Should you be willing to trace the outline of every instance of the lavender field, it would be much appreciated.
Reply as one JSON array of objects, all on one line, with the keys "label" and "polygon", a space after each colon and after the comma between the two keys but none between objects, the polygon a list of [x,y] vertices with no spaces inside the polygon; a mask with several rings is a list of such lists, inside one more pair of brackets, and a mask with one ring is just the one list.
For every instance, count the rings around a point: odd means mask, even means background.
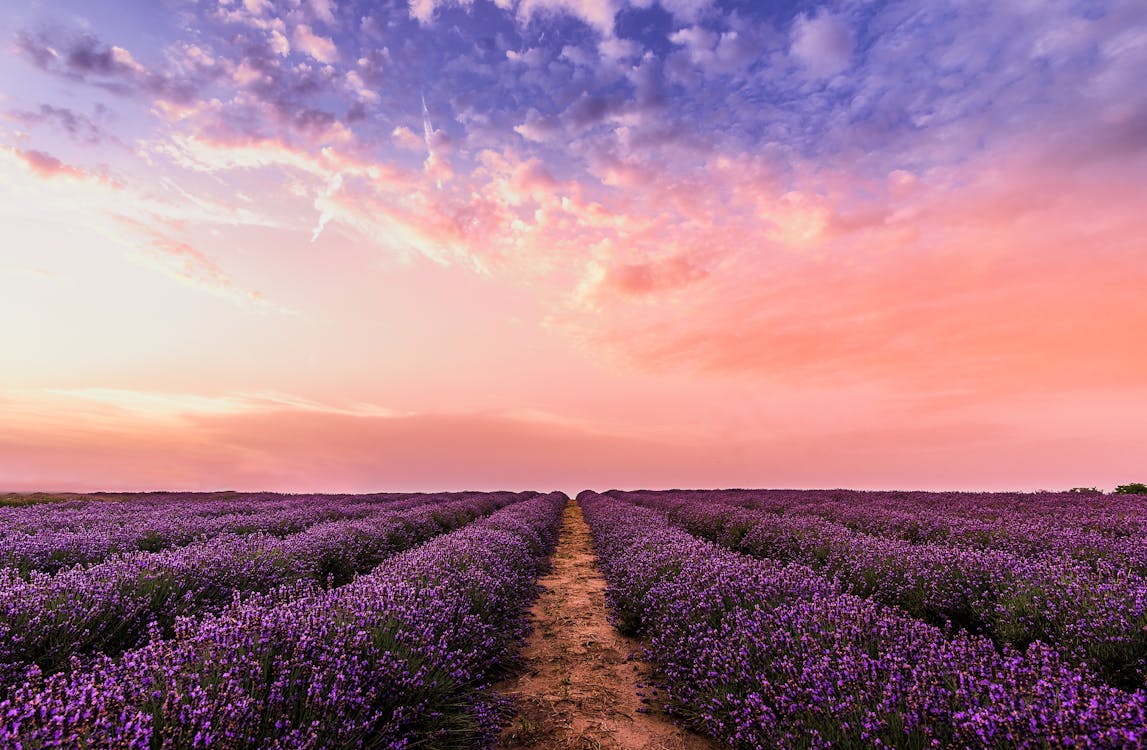
[{"label": "lavender field", "polygon": [[617,626],[644,637],[668,709],[691,726],[736,748],[925,747],[1051,748],[1057,747],[1134,748],[1147,746],[1147,584],[1141,566],[1147,539],[1147,496],[1127,496],[725,491],[580,494],[610,588],[609,601]]},{"label": "lavender field", "polygon": [[[544,588],[574,584],[544,572],[568,551],[570,524],[586,528],[587,551],[604,580],[600,617],[634,645],[627,657],[647,668],[646,683],[617,684],[686,738],[671,747],[794,748],[1133,748],[1147,746],[1147,495],[901,493],[733,490],[581,493],[575,503],[559,492],[341,495],[166,494],[70,498],[0,507],[0,748],[383,748],[588,747],[539,732],[522,741],[524,693],[505,688],[508,677],[537,670],[523,660],[540,639],[573,639],[550,627],[563,613],[530,608]],[[632,731],[593,746],[644,747]]]}]

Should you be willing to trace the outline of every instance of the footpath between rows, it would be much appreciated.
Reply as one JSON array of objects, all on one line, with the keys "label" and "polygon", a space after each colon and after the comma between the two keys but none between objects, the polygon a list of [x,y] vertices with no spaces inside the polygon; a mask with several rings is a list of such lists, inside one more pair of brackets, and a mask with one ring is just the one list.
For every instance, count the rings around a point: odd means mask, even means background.
[{"label": "footpath between rows", "polygon": [[607,621],[604,578],[597,567],[590,532],[577,503],[572,501],[566,507],[550,572],[539,581],[543,589],[531,612],[533,630],[524,650],[524,672],[503,687],[516,700],[520,711],[503,733],[498,747],[504,750],[599,750],[716,750],[718,744],[674,725],[672,719],[656,707],[656,699],[646,681],[648,666],[639,659],[640,643],[619,634]]}]

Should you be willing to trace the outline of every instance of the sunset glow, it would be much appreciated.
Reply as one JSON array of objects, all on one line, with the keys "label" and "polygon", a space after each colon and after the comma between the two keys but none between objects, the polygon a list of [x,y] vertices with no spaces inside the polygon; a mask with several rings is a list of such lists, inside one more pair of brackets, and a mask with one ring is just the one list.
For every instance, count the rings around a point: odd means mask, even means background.
[{"label": "sunset glow", "polygon": [[1147,476],[1147,6],[1140,0],[726,2],[722,0],[122,0],[115,2],[13,0],[0,13],[0,490],[266,489],[288,491],[714,487],[1025,489],[1115,485]]}]

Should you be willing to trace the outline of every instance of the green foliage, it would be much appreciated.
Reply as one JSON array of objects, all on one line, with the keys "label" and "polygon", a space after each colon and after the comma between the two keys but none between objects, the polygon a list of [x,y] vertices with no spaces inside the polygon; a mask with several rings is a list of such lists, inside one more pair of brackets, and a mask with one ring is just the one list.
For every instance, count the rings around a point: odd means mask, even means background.
[{"label": "green foliage", "polygon": [[1069,490],[1069,493],[1089,495],[1100,495],[1104,494],[1103,491],[1095,487],[1075,487]]},{"label": "green foliage", "polygon": [[1120,494],[1147,494],[1147,484],[1136,482],[1117,486],[1115,489],[1115,493]]},{"label": "green foliage", "polygon": [[67,494],[37,493],[2,493],[0,496],[0,507],[9,506],[15,507],[52,502],[63,502],[71,500],[76,500],[79,496]]}]

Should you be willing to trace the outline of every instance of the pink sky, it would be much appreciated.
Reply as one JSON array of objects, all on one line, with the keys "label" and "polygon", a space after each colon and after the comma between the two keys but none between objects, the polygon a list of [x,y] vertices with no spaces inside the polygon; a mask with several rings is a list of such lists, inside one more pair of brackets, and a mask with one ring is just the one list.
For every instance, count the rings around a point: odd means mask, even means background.
[{"label": "pink sky", "polygon": [[1106,488],[1147,478],[1147,93],[1147,8],[1138,2],[795,2],[750,11],[714,0],[414,0],[380,4],[347,0],[120,2],[96,14],[88,3],[17,1],[0,14],[0,490],[249,489],[347,491],[484,488],[829,487],[952,489]]}]

